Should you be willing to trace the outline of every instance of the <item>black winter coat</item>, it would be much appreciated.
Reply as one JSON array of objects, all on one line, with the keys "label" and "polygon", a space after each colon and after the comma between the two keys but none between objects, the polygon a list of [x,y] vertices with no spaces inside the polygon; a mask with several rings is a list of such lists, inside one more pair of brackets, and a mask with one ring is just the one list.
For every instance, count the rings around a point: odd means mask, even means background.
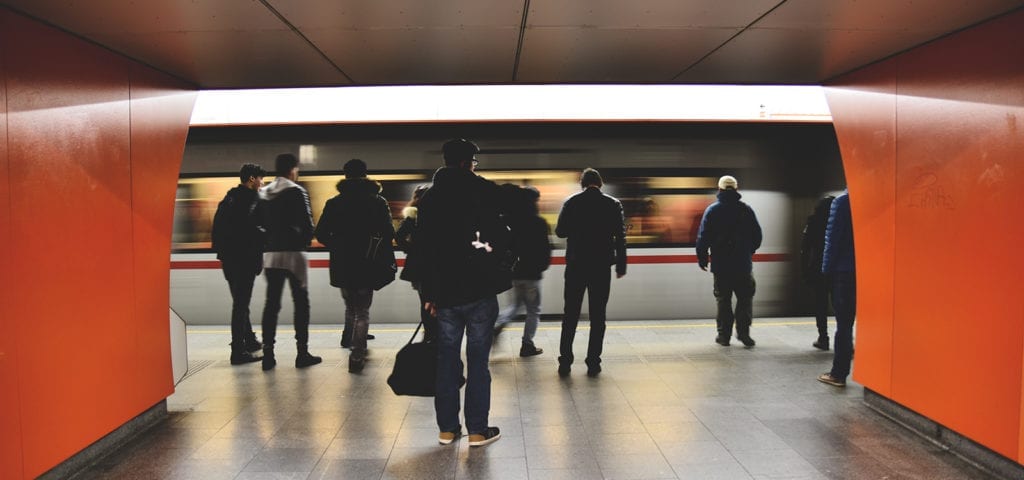
[{"label": "black winter coat", "polygon": [[551,260],[552,246],[549,240],[550,228],[545,219],[535,214],[527,216],[511,216],[508,221],[511,232],[512,251],[518,259],[512,274],[512,279],[538,280],[542,278],[542,273],[550,266]]},{"label": "black winter coat", "polygon": [[602,193],[597,187],[588,187],[583,191],[574,195],[565,201],[560,212],[555,232],[558,237],[567,238],[566,267],[583,266],[603,267],[614,264],[618,275],[625,275],[627,262],[624,215],[621,203],[617,199]]},{"label": "black winter coat", "polygon": [[372,237],[380,237],[378,248],[385,249],[378,255],[393,255],[392,244],[394,233],[388,201],[380,195],[381,187],[379,183],[365,178],[344,179],[337,184],[338,195],[327,201],[315,231],[316,238],[327,247],[330,253],[330,284],[335,287],[356,289],[363,288],[379,288],[375,283],[375,264],[368,256]]},{"label": "black winter coat", "polygon": [[310,244],[313,237],[313,224],[308,194],[303,187],[283,177],[279,177],[259,191],[265,210],[265,220],[264,225],[268,235],[265,251],[305,251]]},{"label": "black winter coat", "polygon": [[[416,252],[421,255],[422,277],[421,291],[425,300],[435,302],[440,308],[463,305],[488,298],[511,288],[511,263],[506,263],[506,254],[510,253],[509,229],[501,217],[504,194],[498,185],[467,170],[454,167],[443,167],[435,172],[432,187],[423,194],[418,205],[418,221],[417,242],[422,249]],[[480,232],[480,242],[489,244],[491,251],[475,247],[474,242],[478,241],[476,232]]]},{"label": "black winter coat", "polygon": [[835,197],[831,196],[826,196],[817,203],[813,212],[806,221],[801,240],[801,272],[803,280],[810,283],[821,281],[822,277],[821,271],[826,229],[831,205]]},{"label": "black winter coat", "polygon": [[212,247],[223,264],[230,263],[238,267],[251,267],[257,273],[261,270],[263,246],[266,239],[266,232],[263,227],[263,209],[257,192],[239,185],[231,189],[220,203],[214,218],[212,230]]}]

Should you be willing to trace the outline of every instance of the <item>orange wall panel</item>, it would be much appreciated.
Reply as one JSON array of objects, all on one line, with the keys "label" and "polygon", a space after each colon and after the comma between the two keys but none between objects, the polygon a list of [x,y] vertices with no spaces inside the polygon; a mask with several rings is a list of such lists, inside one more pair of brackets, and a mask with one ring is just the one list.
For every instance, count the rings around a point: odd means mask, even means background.
[{"label": "orange wall panel", "polygon": [[[15,281],[8,268],[0,268],[0,478],[21,478],[23,474],[18,376],[17,345],[15,337],[10,334],[13,328],[9,305],[12,300],[9,293]],[[0,265],[9,265],[11,233],[9,196],[10,188],[8,165],[6,98],[6,88],[4,82],[0,81]],[[5,40],[0,33],[0,80],[5,79]],[[0,9],[0,32],[4,32],[6,28],[7,12]]]},{"label": "orange wall panel", "polygon": [[[168,319],[171,234],[177,182],[170,180],[178,177],[188,128],[167,128],[188,124],[196,93],[184,91],[188,86],[144,67],[134,66],[131,73],[131,143],[133,224],[135,303],[139,344],[146,347],[139,351],[142,365],[148,365],[148,369],[139,371],[135,381],[141,392],[159,391],[165,396],[173,392],[173,384]],[[149,398],[143,397],[141,407],[148,407]],[[151,369],[157,365],[161,375],[153,375]]]},{"label": "orange wall panel", "polygon": [[[169,348],[168,307],[169,245],[174,191],[194,94],[187,86],[90,43],[0,8],[2,59],[0,74],[5,111],[0,175],[0,254],[3,260],[0,317],[0,351],[17,348],[17,355],[0,357],[2,420],[0,478],[37,477],[167,397],[173,390]],[[7,423],[21,427],[12,432]],[[12,467],[6,459],[17,456]]]},{"label": "orange wall panel", "polygon": [[[866,268],[880,274],[894,260],[889,283],[883,278],[858,276],[861,301],[873,305],[892,291],[891,339],[865,334],[877,317],[859,307],[855,378],[876,390],[874,372],[887,359],[892,362],[889,398],[1021,464],[1024,453],[1024,310],[1019,298],[1024,258],[1017,253],[1024,239],[1024,224],[1018,220],[1024,201],[1018,190],[1024,182],[1024,87],[1024,45],[1018,32],[1024,31],[1024,11],[1018,11],[842,77],[830,84],[829,99],[850,184],[858,255],[858,274]],[[895,156],[890,165],[895,182],[895,197],[858,199],[857,192],[881,181],[878,174],[859,160],[866,152],[877,151],[893,127],[893,100],[895,104]],[[889,251],[865,250],[865,242],[882,249],[883,245],[864,235],[875,232],[873,211],[894,212],[895,235]],[[859,93],[886,82],[896,86],[890,100],[873,105],[851,101]],[[874,138],[864,132],[878,132]]]},{"label": "orange wall panel", "polygon": [[867,71],[857,72],[838,81],[837,85],[851,85],[851,88],[829,88],[826,92],[843,157],[855,226],[855,245],[857,252],[858,297],[856,331],[858,353],[853,376],[860,383],[883,395],[891,395],[893,334],[894,252],[896,233],[895,200],[896,196],[896,96],[895,67],[891,62]]}]

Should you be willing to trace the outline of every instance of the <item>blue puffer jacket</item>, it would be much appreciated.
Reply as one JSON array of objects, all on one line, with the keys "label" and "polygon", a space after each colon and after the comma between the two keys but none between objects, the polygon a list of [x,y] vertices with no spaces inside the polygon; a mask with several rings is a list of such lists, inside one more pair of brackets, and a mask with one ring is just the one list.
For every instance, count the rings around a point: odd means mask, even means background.
[{"label": "blue puffer jacket", "polygon": [[711,257],[711,273],[750,273],[752,269],[752,255],[762,244],[762,230],[752,209],[746,204],[740,201],[741,195],[734,190],[729,189],[720,191],[717,196],[718,200],[706,209],[699,228],[696,247],[699,265],[703,269],[709,264],[709,250]]},{"label": "blue puffer jacket", "polygon": [[825,235],[825,244],[822,262],[822,273],[849,272],[855,272],[855,254],[852,221],[848,192],[844,192],[833,201],[831,207]]}]

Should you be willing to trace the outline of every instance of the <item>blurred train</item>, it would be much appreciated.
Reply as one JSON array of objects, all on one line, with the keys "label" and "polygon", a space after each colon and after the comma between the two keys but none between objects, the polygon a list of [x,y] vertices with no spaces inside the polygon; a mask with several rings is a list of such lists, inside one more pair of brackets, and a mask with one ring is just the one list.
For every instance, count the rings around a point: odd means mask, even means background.
[{"label": "blurred train", "polygon": [[[427,183],[442,161],[440,147],[448,138],[472,138],[481,148],[477,173],[496,182],[535,186],[541,193],[540,210],[553,229],[563,200],[579,190],[579,172],[585,167],[599,168],[606,182],[604,191],[620,199],[626,212],[629,256],[628,275],[613,281],[607,316],[612,320],[636,320],[714,318],[712,275],[697,268],[694,247],[699,222],[706,206],[715,200],[717,178],[725,173],[738,177],[742,198],[753,207],[764,230],[764,243],[753,259],[757,290],[754,300],[754,317],[792,316],[810,313],[810,295],[798,278],[799,237],[805,219],[820,196],[844,188],[842,164],[833,128],[830,123],[713,123],[616,122],[594,123],[537,123],[307,125],[191,128],[186,145],[176,199],[171,272],[171,307],[189,324],[229,324],[231,297],[210,245],[209,235],[213,214],[225,192],[238,183],[237,172],[242,163],[255,162],[272,171],[274,156],[287,151],[300,157],[300,182],[309,192],[315,221],[327,200],[335,194],[343,163],[357,157],[369,163],[370,177],[382,183],[396,227],[416,185]],[[343,304],[339,290],[328,285],[327,252],[316,242],[311,249],[310,293],[313,323],[339,324],[343,321]],[[371,310],[372,323],[417,323],[417,296],[408,283],[398,280],[376,293]],[[565,241],[552,236],[555,258],[542,283],[542,318],[555,320],[561,315]],[[259,324],[266,283],[258,277],[251,306],[253,324]],[[290,302],[284,302],[281,323],[290,323]]]}]

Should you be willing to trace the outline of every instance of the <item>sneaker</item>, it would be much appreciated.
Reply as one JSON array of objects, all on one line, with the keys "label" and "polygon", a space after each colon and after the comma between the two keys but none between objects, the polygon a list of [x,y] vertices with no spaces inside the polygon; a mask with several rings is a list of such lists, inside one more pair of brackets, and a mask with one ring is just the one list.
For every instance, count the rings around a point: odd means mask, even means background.
[{"label": "sneaker", "polygon": [[730,341],[728,337],[724,337],[720,335],[715,337],[715,342],[718,344],[722,346],[730,346]]},{"label": "sneaker", "polygon": [[252,352],[246,351],[241,352],[233,352],[230,357],[230,361],[231,365],[239,365],[251,363],[256,362],[262,360],[262,357],[254,355]]},{"label": "sneaker", "polygon": [[522,357],[527,357],[539,355],[543,353],[543,349],[538,348],[531,343],[523,343],[520,350],[519,355]]},{"label": "sneaker", "polygon": [[756,342],[748,335],[746,336],[738,336],[737,338],[742,342],[745,347],[752,347],[756,345]]},{"label": "sneaker", "polygon": [[455,431],[449,432],[440,432],[438,438],[439,444],[444,445],[448,445],[452,443],[461,436],[461,425]]},{"label": "sneaker", "polygon": [[594,361],[587,360],[586,363],[588,367],[587,374],[588,377],[597,377],[601,373],[602,369],[600,365],[600,360]]},{"label": "sneaker", "polygon": [[267,371],[272,370],[276,365],[276,361],[275,356],[273,350],[268,351],[265,347],[264,354],[262,360],[262,370]]},{"label": "sneaker", "polygon": [[569,364],[560,364],[558,368],[558,375],[561,377],[567,377],[570,375],[571,369],[571,365]]},{"label": "sneaker", "polygon": [[348,369],[349,373],[358,373],[362,371],[365,365],[366,361],[365,357],[358,357],[353,355],[349,357],[348,365]]},{"label": "sneaker", "polygon": [[483,433],[471,433],[469,436],[469,447],[475,447],[484,446],[497,441],[500,437],[500,431],[498,427],[488,427]]},{"label": "sneaker", "polygon": [[374,340],[376,338],[375,336],[371,334],[367,334],[366,339],[369,340]]},{"label": "sneaker", "polygon": [[845,387],[846,383],[845,380],[841,380],[834,377],[829,373],[823,373],[816,379],[819,381],[831,385],[838,387]]},{"label": "sneaker", "polygon": [[253,337],[249,340],[245,342],[244,347],[247,351],[253,353],[261,351],[263,347],[262,343]]},{"label": "sneaker", "polygon": [[830,341],[828,336],[819,336],[817,340],[811,345],[816,348],[827,352],[830,348]]},{"label": "sneaker", "polygon": [[322,362],[322,358],[318,356],[314,356],[307,352],[303,352],[298,354],[295,360],[295,368],[303,368],[311,366],[318,364]]}]

